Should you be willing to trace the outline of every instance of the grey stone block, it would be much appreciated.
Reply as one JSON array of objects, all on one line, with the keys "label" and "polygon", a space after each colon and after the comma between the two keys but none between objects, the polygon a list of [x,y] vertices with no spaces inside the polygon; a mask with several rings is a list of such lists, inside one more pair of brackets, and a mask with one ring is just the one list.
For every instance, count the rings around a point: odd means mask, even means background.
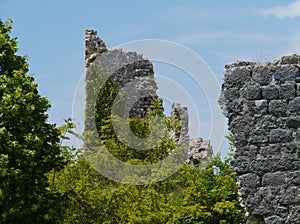
[{"label": "grey stone block", "polygon": [[286,124],[286,126],[290,128],[299,128],[300,126],[300,116],[291,116],[287,119]]},{"label": "grey stone block", "polygon": [[292,140],[292,136],[293,132],[291,130],[283,129],[273,129],[275,130],[271,130],[270,135],[270,141],[271,143],[278,142],[276,143],[290,142]]},{"label": "grey stone block", "polygon": [[282,217],[287,217],[289,212],[289,211],[288,207],[280,206],[279,206],[275,208],[274,213],[276,215]]},{"label": "grey stone block", "polygon": [[300,129],[297,129],[295,139],[296,142],[300,142]]},{"label": "grey stone block", "polygon": [[289,81],[295,81],[296,77],[299,76],[299,71],[297,67],[293,65],[284,65],[282,66],[276,66],[273,73],[274,77],[277,82],[282,83]]},{"label": "grey stone block", "polygon": [[282,116],[286,116],[287,108],[288,104],[286,100],[271,100],[269,103],[269,108],[268,106],[269,113],[273,115],[278,117]]},{"label": "grey stone block", "polygon": [[263,146],[261,147],[260,151],[260,155],[264,157],[265,158],[276,158],[280,159],[281,157],[281,152],[283,148],[283,147],[277,144],[267,144],[269,145]]},{"label": "grey stone block", "polygon": [[251,69],[247,66],[242,66],[244,67],[237,67],[229,68],[225,68],[224,74],[228,74],[230,75],[225,75],[224,80],[224,87],[240,87],[244,85],[246,83],[250,82],[251,73]]},{"label": "grey stone block", "polygon": [[279,95],[278,86],[263,86],[261,87],[262,91],[262,95],[263,99],[271,100],[274,99],[278,99]]},{"label": "grey stone block", "polygon": [[289,101],[288,108],[289,112],[292,113],[298,114],[299,113],[300,115],[300,97],[297,97]]},{"label": "grey stone block", "polygon": [[280,202],[284,205],[289,205],[293,204],[300,205],[300,190],[299,186],[290,186],[285,190],[284,194],[283,194]]},{"label": "grey stone block", "polygon": [[266,131],[259,129],[258,130],[254,130],[252,131],[250,136],[249,139],[249,143],[253,144],[262,143],[267,143],[269,139],[268,140],[268,135],[269,131],[264,132]]},{"label": "grey stone block", "polygon": [[243,91],[243,96],[246,98],[244,99],[251,100],[258,100],[262,98],[262,96],[260,86],[256,85],[251,85],[253,86],[247,86]]},{"label": "grey stone block", "polygon": [[299,96],[300,96],[300,83],[296,83],[296,95]]},{"label": "grey stone block", "polygon": [[253,173],[247,173],[249,174],[245,174],[238,177],[238,186],[241,187],[253,188],[260,187],[260,177],[257,175]]},{"label": "grey stone block", "polygon": [[288,84],[284,84],[280,86],[279,87],[279,98],[282,99],[291,99],[295,98],[296,94],[296,88],[295,83],[286,83]]},{"label": "grey stone block", "polygon": [[296,171],[288,173],[288,181],[291,185],[300,186],[300,170],[299,170],[297,171]]},{"label": "grey stone block", "polygon": [[245,102],[243,110],[254,115],[258,115],[260,116],[266,114],[267,114],[268,110],[268,101],[266,100],[257,100],[253,101],[247,101]]},{"label": "grey stone block", "polygon": [[267,173],[263,176],[262,181],[262,186],[268,186],[285,185],[286,183],[286,173],[284,172],[278,172],[274,173]]},{"label": "grey stone block", "polygon": [[230,162],[231,170],[239,174],[245,174],[251,172],[250,169],[251,171],[250,166],[250,162],[252,161],[248,161],[248,157],[244,156],[239,156],[241,157],[236,158]]},{"label": "grey stone block", "polygon": [[280,64],[300,64],[300,56],[296,54],[289,56],[283,56],[280,61]]},{"label": "grey stone block", "polygon": [[235,99],[238,99],[240,96],[240,89],[238,88],[229,88],[231,89],[227,89],[224,93],[224,98],[225,100],[229,100],[231,101]]},{"label": "grey stone block", "polygon": [[272,79],[272,72],[268,67],[259,65],[260,66],[255,66],[253,69],[252,76],[254,81],[261,85],[267,85],[271,83]]},{"label": "grey stone block", "polygon": [[262,159],[258,159],[250,161],[248,162],[250,163],[249,168],[249,172],[252,172],[260,176],[273,170],[272,169],[273,164],[277,164],[275,163],[279,160],[275,159],[263,158]]},{"label": "grey stone block", "polygon": [[261,125],[260,127],[267,130],[272,129],[278,128],[278,122],[275,116],[270,115],[266,115],[266,116],[261,117],[260,123],[261,121]]},{"label": "grey stone block", "polygon": [[280,217],[275,215],[274,216],[270,216],[266,218],[265,218],[264,222],[265,220],[265,224],[282,224],[286,223],[283,221],[285,220]]},{"label": "grey stone block", "polygon": [[298,223],[296,224],[300,223],[300,205],[292,205],[294,206],[289,206],[289,212],[286,222],[286,224],[293,224]]},{"label": "grey stone block", "polygon": [[295,158],[284,158],[284,157],[278,160],[279,161],[274,161],[272,165],[272,170],[275,171],[295,171],[299,170],[300,165],[300,161]]}]

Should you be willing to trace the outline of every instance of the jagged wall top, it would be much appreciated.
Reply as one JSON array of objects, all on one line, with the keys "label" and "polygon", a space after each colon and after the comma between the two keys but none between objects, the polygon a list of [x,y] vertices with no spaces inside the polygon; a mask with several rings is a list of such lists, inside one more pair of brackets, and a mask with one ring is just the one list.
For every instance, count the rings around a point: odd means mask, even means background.
[{"label": "jagged wall top", "polygon": [[[124,52],[120,49],[109,49],[101,38],[98,38],[97,31],[91,30],[85,30],[85,59],[86,73],[85,80],[95,79],[99,78],[95,74],[91,75],[89,71],[91,67],[95,66],[97,71],[106,71],[112,79],[120,85],[120,89],[135,79],[135,88],[143,95],[149,96],[139,100],[137,95],[131,94],[127,102],[137,101],[133,106],[129,116],[134,116],[143,117],[147,111],[147,108],[152,104],[152,99],[149,95],[156,95],[157,85],[154,76],[153,64],[149,60],[144,58],[142,55],[135,52]],[[173,138],[176,144],[188,145],[190,142],[188,131],[188,108],[184,107],[177,103],[173,103],[172,108],[171,116],[176,116],[182,125],[181,130],[170,133],[170,137]],[[187,161],[199,166],[200,160],[210,161],[212,154],[212,150],[209,141],[201,138],[191,139],[192,147],[188,153]],[[86,99],[87,103],[92,105],[96,100],[95,96],[88,91],[88,89],[95,89],[90,82],[86,87]],[[90,123],[94,122],[93,119],[85,123]],[[130,91],[128,87],[126,91]],[[93,117],[92,113],[89,117]]]},{"label": "jagged wall top", "polygon": [[[125,108],[126,108],[130,111],[124,111],[124,118],[128,115],[142,117],[147,113],[147,110],[152,103],[153,97],[157,96],[156,92],[157,86],[154,76],[154,72],[152,63],[148,59],[144,59],[142,55],[135,52],[125,52],[120,49],[109,49],[101,38],[99,38],[96,31],[92,30],[85,30],[85,59],[86,73],[85,80],[97,80],[98,86],[109,77],[116,83],[119,85],[119,90],[125,91],[127,99]],[[94,100],[95,96],[87,96],[87,100]],[[104,76],[101,79],[99,81],[100,76]]]},{"label": "jagged wall top", "polygon": [[100,54],[104,52],[108,51],[108,50],[104,42],[101,38],[98,37],[97,32],[98,31],[92,30],[86,30],[85,33],[85,65],[88,65],[92,60],[96,58],[97,54]]}]

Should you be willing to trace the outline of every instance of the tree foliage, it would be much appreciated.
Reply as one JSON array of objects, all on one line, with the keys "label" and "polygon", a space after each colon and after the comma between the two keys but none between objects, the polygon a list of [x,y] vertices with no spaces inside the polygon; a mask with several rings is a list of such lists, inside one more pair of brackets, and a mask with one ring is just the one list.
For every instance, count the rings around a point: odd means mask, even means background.
[{"label": "tree foliage", "polygon": [[149,185],[130,185],[115,183],[102,176],[92,168],[82,157],[77,162],[61,172],[57,178],[56,183],[60,191],[68,191],[71,196],[72,204],[68,211],[68,217],[66,223],[112,223],[171,223],[201,223],[205,224],[228,223],[238,224],[246,222],[244,209],[239,205],[236,184],[236,178],[229,168],[229,158],[222,162],[219,155],[214,158],[213,163],[204,170],[201,170],[192,165],[184,165],[182,169],[174,175],[160,182]]},{"label": "tree foliage", "polygon": [[[72,205],[67,213],[67,223],[140,223],[171,223],[201,223],[205,224],[228,223],[246,223],[244,209],[239,205],[235,175],[230,170],[229,164],[230,158],[222,161],[218,154],[205,169],[201,170],[195,166],[186,164],[175,174],[162,181],[151,184],[135,185],[116,183],[102,176],[90,166],[83,156],[78,158],[76,162],[70,165],[57,176],[56,183],[60,192],[68,192],[72,201]],[[135,150],[122,143],[113,129],[112,119],[117,120],[121,118],[111,116],[110,108],[117,91],[117,85],[110,79],[104,86],[97,99],[96,115],[96,122],[101,142],[115,156],[127,163],[136,164],[149,164],[165,158],[174,149],[175,145],[168,135],[161,136],[161,144],[149,150]],[[149,134],[150,120],[157,115],[162,118],[168,127],[168,131],[180,128],[180,124],[164,115],[159,106],[159,102],[154,101],[153,106],[144,119],[136,118],[129,118],[128,124],[135,135],[145,139]],[[119,128],[126,138],[127,132],[120,122]],[[145,148],[152,143],[153,139],[149,138]]]},{"label": "tree foliage", "polygon": [[0,133],[0,223],[60,223],[64,216],[64,208],[67,201],[61,194],[51,191],[47,175],[52,169],[59,170],[67,163],[59,144],[60,136],[60,130],[51,124],[47,123],[47,116],[46,111],[49,109],[50,105],[47,99],[39,95],[37,87],[33,77],[27,74],[28,70],[28,65],[26,61],[26,57],[16,55],[18,47],[16,38],[10,38],[11,24],[10,19],[5,23],[0,20]]}]

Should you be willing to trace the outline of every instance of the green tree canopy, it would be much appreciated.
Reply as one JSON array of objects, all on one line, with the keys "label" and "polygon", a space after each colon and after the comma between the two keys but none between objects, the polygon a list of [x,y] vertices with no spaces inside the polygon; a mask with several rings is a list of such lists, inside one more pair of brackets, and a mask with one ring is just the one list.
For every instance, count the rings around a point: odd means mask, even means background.
[{"label": "green tree canopy", "polygon": [[14,223],[18,224],[23,223],[60,223],[64,215],[63,208],[66,201],[64,197],[50,190],[47,175],[52,169],[59,170],[67,163],[59,144],[61,131],[52,124],[47,123],[47,116],[46,111],[49,109],[50,105],[47,99],[39,95],[37,87],[33,77],[27,74],[28,70],[28,66],[25,56],[18,56],[16,53],[18,49],[17,42],[17,38],[10,38],[11,24],[11,19],[6,22],[0,21],[0,223]]},{"label": "green tree canopy", "polygon": [[[112,181],[102,176],[85,160],[85,156],[79,156],[75,162],[69,165],[57,175],[55,182],[58,192],[69,192],[72,203],[67,212],[66,224],[77,223],[83,223],[96,224],[100,223],[113,224],[117,223],[154,224],[196,223],[207,224],[215,224],[228,223],[237,224],[246,223],[244,209],[239,205],[235,174],[229,170],[229,159],[222,161],[218,154],[209,165],[203,170],[186,163],[178,172],[166,179],[151,184],[137,185],[123,184]],[[145,150],[134,150],[120,142],[112,126],[112,119],[119,119],[110,115],[110,108],[118,90],[116,84],[110,79],[99,93],[95,114],[98,131],[101,141],[110,152],[125,163],[138,164],[149,164],[165,158],[176,147],[173,141],[167,134],[163,136],[160,144],[153,148]],[[169,131],[180,128],[180,124],[175,120],[165,116],[159,106],[159,102],[154,101],[151,110],[144,118],[129,118],[130,129],[139,137],[147,137],[149,130],[149,121],[156,113],[165,120]],[[140,169],[141,176],[136,178],[143,178],[144,169]],[[129,176],[134,182],[138,182],[134,176]],[[125,133],[126,138],[126,131],[119,125],[119,129]],[[161,173],[154,172],[150,175],[160,175]],[[93,153],[94,159],[98,159],[97,154]],[[151,146],[151,137],[147,143]],[[86,138],[91,137],[88,131]],[[90,152],[88,148],[83,154]],[[119,169],[126,171],[121,165]]]}]

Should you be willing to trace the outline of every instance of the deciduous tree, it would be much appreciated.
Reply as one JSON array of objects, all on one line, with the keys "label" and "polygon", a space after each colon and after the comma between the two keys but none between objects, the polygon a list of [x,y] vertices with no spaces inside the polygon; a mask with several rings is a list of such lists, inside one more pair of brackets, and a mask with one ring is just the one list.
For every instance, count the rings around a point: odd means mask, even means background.
[{"label": "deciduous tree", "polygon": [[46,113],[50,106],[48,100],[39,94],[37,88],[37,84],[32,76],[28,74],[28,64],[25,56],[21,56],[17,55],[17,38],[10,38],[10,32],[12,28],[10,19],[5,23],[0,20],[0,223],[9,223],[13,224],[28,223],[61,223],[64,217],[64,207],[67,202],[67,198],[60,194],[51,190],[47,175],[51,170],[59,170],[63,168],[67,161],[59,144],[61,134],[59,129],[52,124],[47,123],[48,114]]}]

